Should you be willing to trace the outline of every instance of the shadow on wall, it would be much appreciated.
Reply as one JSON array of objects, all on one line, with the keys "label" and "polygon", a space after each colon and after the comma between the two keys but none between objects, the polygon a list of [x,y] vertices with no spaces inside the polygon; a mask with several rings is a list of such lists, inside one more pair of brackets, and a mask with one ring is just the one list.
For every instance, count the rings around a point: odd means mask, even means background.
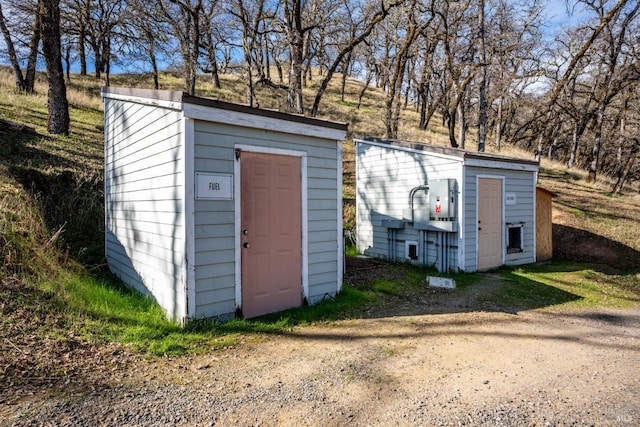
[{"label": "shadow on wall", "polygon": [[[110,243],[110,253],[112,257],[111,263],[118,269],[111,274],[119,280],[123,286],[139,293],[148,298],[156,304],[160,305],[156,298],[148,287],[144,280],[138,273],[130,258],[127,254],[127,250],[118,238],[111,230],[107,228],[106,235]],[[118,319],[122,321],[127,319]]]},{"label": "shadow on wall", "polygon": [[553,259],[593,263],[593,269],[606,273],[635,273],[640,272],[640,252],[632,248],[603,236],[597,235],[588,231],[553,223]]}]

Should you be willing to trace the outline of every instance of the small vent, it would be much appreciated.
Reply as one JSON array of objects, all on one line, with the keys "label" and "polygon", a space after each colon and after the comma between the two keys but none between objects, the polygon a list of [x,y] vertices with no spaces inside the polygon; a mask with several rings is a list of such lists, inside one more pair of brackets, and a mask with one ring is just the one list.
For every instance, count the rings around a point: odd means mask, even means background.
[{"label": "small vent", "polygon": [[406,258],[409,259],[416,261],[418,260],[418,243],[415,241],[406,241],[405,244],[405,249]]}]

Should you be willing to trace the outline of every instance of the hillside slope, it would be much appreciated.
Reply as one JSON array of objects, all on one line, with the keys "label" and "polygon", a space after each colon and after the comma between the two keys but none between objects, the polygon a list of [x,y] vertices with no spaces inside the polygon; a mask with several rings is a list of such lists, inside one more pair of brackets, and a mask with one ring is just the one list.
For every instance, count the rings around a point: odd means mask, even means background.
[{"label": "hillside slope", "polygon": [[[3,146],[0,155],[0,189],[2,208],[0,236],[2,240],[3,276],[13,276],[25,273],[40,275],[54,259],[71,258],[85,265],[100,264],[102,257],[102,166],[103,158],[102,105],[99,96],[99,82],[91,77],[72,76],[69,88],[72,124],[69,138],[46,134],[46,87],[42,79],[37,83],[35,95],[24,95],[13,90],[13,80],[9,69],[0,67],[0,119],[17,124],[18,129],[0,125],[0,134]],[[587,184],[582,174],[544,160],[539,184],[558,194],[555,203],[555,254],[558,258],[600,260],[611,265],[613,258],[624,270],[638,267],[637,254],[640,249],[640,236],[637,225],[640,214],[639,195],[613,196],[608,193],[609,183]],[[364,83],[348,78],[344,100],[340,99],[338,79],[327,90],[322,106],[323,118],[349,122],[350,135],[382,136],[384,132],[383,114],[384,92],[370,87],[357,105]],[[446,130],[435,117],[429,130],[423,132],[417,128],[417,112],[410,107],[402,111],[403,119],[400,128],[400,138],[439,144],[447,144]],[[354,190],[355,168],[353,145],[348,142],[344,144],[344,175],[345,225],[348,229],[354,225]],[[245,87],[239,76],[229,75],[222,78],[222,89],[214,89],[209,81],[202,79],[197,94],[234,102],[242,102]],[[257,92],[260,107],[282,109],[285,95],[282,89],[260,87]],[[142,75],[119,75],[111,77],[115,86],[151,87],[150,77]],[[166,74],[161,79],[162,88],[176,90],[181,89],[182,79]],[[305,92],[305,102],[310,106],[314,88],[319,82],[314,80]],[[529,153],[507,148],[506,155],[529,157]]]}]

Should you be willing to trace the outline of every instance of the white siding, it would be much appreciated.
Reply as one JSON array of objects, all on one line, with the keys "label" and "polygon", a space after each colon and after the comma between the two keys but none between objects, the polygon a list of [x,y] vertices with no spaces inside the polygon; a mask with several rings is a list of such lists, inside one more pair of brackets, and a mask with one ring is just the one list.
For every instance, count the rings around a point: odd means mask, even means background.
[{"label": "white siding", "polygon": [[[388,259],[390,242],[388,229],[382,226],[382,220],[403,220],[403,210],[409,209],[409,194],[411,189],[435,179],[455,178],[459,181],[462,160],[450,157],[428,155],[428,153],[409,150],[397,147],[359,142],[356,145],[356,221],[358,250],[369,256]],[[394,245],[396,261],[406,260],[405,241],[419,241],[420,248],[425,248],[426,254],[420,253],[420,261],[429,265],[436,263],[440,250],[437,237],[438,233],[429,231],[420,240],[418,230],[413,229],[410,224],[405,224],[405,228],[397,230]],[[458,233],[450,233],[448,266],[453,269],[457,264],[457,251]],[[417,192],[414,198],[414,206],[423,205],[427,208],[427,198],[424,192]]]},{"label": "white siding", "polygon": [[[233,174],[235,157],[234,147],[238,145],[265,147],[275,149],[307,152],[308,270],[308,298],[310,303],[316,303],[326,294],[334,295],[338,286],[338,233],[337,226],[338,206],[337,195],[339,158],[335,141],[241,127],[197,120],[195,124],[194,172],[224,173]],[[196,317],[213,317],[232,313],[237,309],[234,295],[235,283],[235,220],[234,201],[197,200],[195,204],[196,268]]]},{"label": "white siding", "polygon": [[[466,154],[457,151],[459,157],[437,151],[417,150],[390,144],[366,141],[356,141],[356,218],[358,250],[369,256],[402,261],[406,260],[405,242],[409,240],[419,242],[419,263],[438,265],[442,256],[448,256],[446,269],[460,268],[465,271],[477,271],[477,236],[476,179],[478,175],[504,178],[504,193],[513,193],[517,201],[515,205],[504,206],[504,261],[508,266],[535,262],[535,183],[537,166],[516,161],[512,162],[501,158],[471,159],[472,166],[466,165]],[[457,233],[419,232],[408,222],[394,232],[383,226],[383,220],[403,220],[403,210],[409,209],[409,193],[412,188],[431,181],[446,178],[456,178],[458,186],[458,222],[461,228]],[[523,252],[506,253],[507,241],[507,223],[523,223]],[[426,202],[424,193],[418,191],[414,200],[414,207]],[[395,241],[389,238],[395,232]]]},{"label": "white siding", "polygon": [[183,177],[181,153],[181,112],[174,110],[105,98],[105,186],[106,230],[105,247],[109,268],[128,285],[141,292],[150,295],[166,310],[169,317],[181,319],[186,311],[186,306],[182,268],[184,260],[184,245],[182,217]]}]

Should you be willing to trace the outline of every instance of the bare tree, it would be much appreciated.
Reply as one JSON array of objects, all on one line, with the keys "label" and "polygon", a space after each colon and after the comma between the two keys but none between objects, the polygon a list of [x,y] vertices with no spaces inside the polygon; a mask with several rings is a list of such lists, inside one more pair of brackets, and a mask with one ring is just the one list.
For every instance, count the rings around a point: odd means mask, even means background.
[{"label": "bare tree", "polygon": [[0,29],[2,32],[4,37],[5,43],[7,46],[10,62],[14,71],[16,86],[17,90],[25,90],[25,83],[24,79],[19,63],[15,48],[11,37],[10,32],[6,24],[4,15],[2,11],[2,6],[0,3]]},{"label": "bare tree", "polygon": [[235,17],[240,22],[242,32],[241,41],[246,76],[247,92],[247,104],[252,107],[258,105],[255,93],[255,83],[253,77],[254,71],[257,67],[258,60],[256,57],[257,52],[262,50],[260,44],[260,27],[265,16],[265,0],[259,0],[255,3],[244,0],[235,0],[228,12]]},{"label": "bare tree", "polygon": [[539,115],[542,119],[542,125],[539,134],[536,152],[536,159],[540,159],[546,136],[547,130],[555,109],[556,103],[564,87],[570,79],[577,65],[583,58],[596,39],[598,38],[603,30],[619,13],[622,8],[626,5],[628,0],[619,0],[607,13],[603,8],[603,13],[600,18],[598,25],[592,30],[589,36],[580,49],[573,56],[567,66],[562,76],[554,86],[544,107]]},{"label": "bare tree", "polygon": [[179,44],[184,68],[185,89],[190,95],[195,95],[198,65],[200,54],[200,48],[202,35],[201,28],[201,16],[203,12],[203,0],[157,0],[157,4],[164,18],[170,25]]},{"label": "bare tree", "polygon": [[294,112],[298,114],[303,114],[304,110],[302,92],[302,79],[304,55],[304,40],[307,32],[313,28],[313,25],[305,25],[302,18],[303,14],[303,0],[282,0],[283,8],[283,15],[282,20],[285,36],[288,43],[289,51],[289,78],[287,96],[287,106]]},{"label": "bare tree", "polygon": [[[316,116],[318,111],[321,100],[332,78],[338,67],[349,54],[369,36],[377,25],[385,19],[391,10],[402,3],[398,1],[386,5],[381,1],[379,10],[371,9],[371,15],[365,14],[361,22],[357,23],[353,23],[350,37],[346,41],[327,70],[327,73],[320,85],[315,96],[311,112],[311,116]],[[353,28],[363,26],[365,26],[359,34]]]},{"label": "bare tree", "polygon": [[62,66],[59,0],[43,0],[42,5],[42,32],[43,50],[46,63],[48,83],[49,88],[48,93],[48,132],[55,134],[63,134],[68,135],[70,122],[64,75]]},{"label": "bare tree", "polygon": [[412,54],[412,48],[417,38],[433,19],[433,15],[429,14],[426,22],[418,22],[416,6],[418,1],[414,0],[409,4],[405,15],[407,22],[404,28],[404,40],[401,41],[393,62],[394,62],[393,72],[391,76],[385,102],[385,116],[386,138],[397,138],[400,109],[399,96],[403,81],[409,56]]}]

